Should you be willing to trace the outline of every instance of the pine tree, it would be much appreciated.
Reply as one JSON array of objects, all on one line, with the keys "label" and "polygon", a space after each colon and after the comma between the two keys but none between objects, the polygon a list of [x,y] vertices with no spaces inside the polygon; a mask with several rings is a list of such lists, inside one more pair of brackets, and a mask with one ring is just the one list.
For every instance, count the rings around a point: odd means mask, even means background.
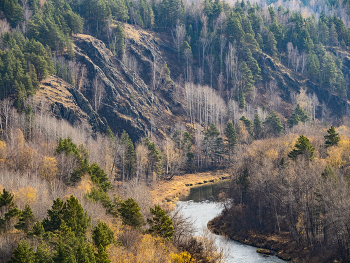
[{"label": "pine tree", "polygon": [[327,131],[328,134],[323,137],[326,139],[325,145],[327,146],[325,147],[336,146],[337,146],[340,140],[339,133],[336,133],[335,129],[332,125],[331,128],[328,130]]},{"label": "pine tree", "polygon": [[283,133],[283,127],[281,121],[276,112],[272,110],[270,113],[270,115],[266,117],[264,124],[267,126],[267,129],[270,134],[278,135],[282,133]]},{"label": "pine tree", "polygon": [[261,139],[263,134],[262,123],[260,119],[260,117],[258,113],[256,113],[255,116],[253,124],[253,131],[255,139]]},{"label": "pine tree", "polygon": [[105,192],[110,189],[113,189],[113,187],[107,175],[104,171],[103,169],[102,169],[94,162],[91,166],[89,170],[90,175],[93,182],[99,185],[100,188]]},{"label": "pine tree", "polygon": [[71,229],[74,233],[76,237],[81,237],[85,235],[86,231],[90,225],[90,221],[91,221],[90,217],[87,216],[87,214],[79,203],[78,199],[76,198],[72,195],[67,201],[64,207],[63,212],[63,219]]},{"label": "pine tree", "polygon": [[98,247],[98,253],[96,255],[96,263],[109,263],[112,261],[108,259],[108,254],[105,249],[105,247],[104,247],[100,244]]},{"label": "pine tree", "polygon": [[236,40],[240,43],[241,39],[244,35],[245,34],[242,28],[241,22],[241,18],[239,14],[232,12],[231,13],[228,19],[226,27],[226,34],[228,38],[232,41],[232,40]]},{"label": "pine tree", "polygon": [[243,121],[244,125],[245,123],[246,128],[250,135],[253,135],[253,123],[243,115],[242,115],[240,119],[239,120]]},{"label": "pine tree", "polygon": [[19,220],[17,224],[15,226],[16,229],[21,229],[25,231],[27,233],[32,227],[34,223],[35,219],[34,213],[32,211],[29,205],[26,205],[24,210],[20,212],[19,216]]},{"label": "pine tree", "polygon": [[288,157],[294,160],[296,160],[297,156],[305,154],[309,160],[312,160],[314,157],[314,152],[315,148],[311,145],[309,139],[303,135],[301,135],[295,145],[295,149],[292,150],[288,155]]},{"label": "pine tree", "polygon": [[118,211],[120,214],[122,218],[123,224],[131,226],[135,228],[139,228],[140,227],[144,224],[144,220],[142,215],[140,211],[141,209],[139,205],[131,198],[130,198],[125,201],[121,200],[118,203],[119,206]]},{"label": "pine tree", "polygon": [[115,46],[117,54],[117,56],[121,59],[125,51],[125,35],[124,30],[121,24],[122,23],[117,23],[117,25],[115,31],[115,38],[116,42]]},{"label": "pine tree", "polygon": [[24,240],[22,242],[18,244],[17,248],[13,251],[13,255],[10,262],[15,263],[33,263],[35,259],[35,254],[32,247],[29,247],[28,243]]},{"label": "pine tree", "polygon": [[321,175],[324,180],[331,179],[336,179],[336,176],[331,166],[327,165]]},{"label": "pine tree", "polygon": [[267,35],[267,38],[265,44],[265,48],[266,52],[267,52],[272,55],[275,59],[279,59],[277,57],[277,46],[276,48],[277,42],[272,32],[270,30]]},{"label": "pine tree", "polygon": [[112,230],[110,229],[106,223],[100,221],[99,220],[98,225],[95,226],[93,230],[92,237],[96,246],[98,247],[101,245],[105,248],[110,244],[111,244],[115,241],[114,238],[114,234]]},{"label": "pine tree", "polygon": [[[257,80],[261,80],[261,70],[259,66],[257,61],[256,60],[252,55],[252,54],[251,50],[247,47],[245,47],[244,50],[244,57],[246,62],[247,60],[247,63],[253,75],[253,79]],[[250,82],[253,84],[254,84],[254,82]],[[242,74],[244,74],[243,72]]]},{"label": "pine tree", "polygon": [[124,130],[121,136],[121,140],[122,144],[124,144],[126,148],[125,156],[126,160],[125,169],[127,171],[127,175],[130,180],[135,173],[135,159],[136,157],[135,152],[134,145],[132,141],[129,137],[128,132],[127,134]]},{"label": "pine tree", "polygon": [[214,163],[219,161],[222,155],[223,143],[222,138],[219,136],[220,134],[216,127],[212,122],[206,131],[204,139],[204,152],[207,158],[211,160],[211,164],[214,165]]},{"label": "pine tree", "polygon": [[114,141],[114,134],[110,127],[107,125],[106,134],[108,138],[112,141]]},{"label": "pine tree", "polygon": [[35,262],[40,263],[46,263],[53,262],[52,260],[52,256],[50,251],[50,247],[44,242],[43,242],[38,245],[37,250],[35,253]]},{"label": "pine tree", "polygon": [[153,141],[152,143],[149,138],[146,138],[145,140],[145,144],[148,148],[148,167],[147,171],[149,176],[154,174],[152,173],[161,174],[161,161],[162,157],[160,151],[159,152],[156,145]]},{"label": "pine tree", "polygon": [[321,74],[320,69],[320,63],[318,57],[314,52],[310,52],[308,55],[307,70],[310,77],[313,81],[320,81]]},{"label": "pine tree", "polygon": [[291,128],[296,125],[300,122],[305,122],[309,120],[309,118],[305,112],[300,106],[298,103],[297,106],[291,118],[288,121],[290,129]]},{"label": "pine tree", "polygon": [[231,163],[231,157],[234,149],[237,144],[237,138],[236,131],[235,131],[233,123],[230,121],[228,121],[227,124],[225,131],[226,140],[228,148],[227,150],[229,155],[229,160]]},{"label": "pine tree", "polygon": [[155,205],[154,209],[150,208],[150,212],[152,215],[152,219],[148,219],[147,222],[149,223],[150,227],[148,231],[151,233],[155,234],[171,241],[175,232],[172,221],[171,221],[169,217],[163,209],[162,210],[160,206]]},{"label": "pine tree", "polygon": [[241,90],[239,97],[239,107],[240,109],[244,109],[246,105],[245,98],[243,91]]},{"label": "pine tree", "polygon": [[248,168],[245,168],[243,172],[241,173],[236,182],[236,184],[240,186],[241,192],[241,203],[244,203],[244,198],[246,193],[248,189],[250,184],[249,177],[249,173]]},{"label": "pine tree", "polygon": [[246,94],[246,92],[250,92],[253,88],[253,86],[255,82],[253,78],[253,76],[252,72],[247,65],[245,61],[243,61],[241,62],[241,66],[242,82],[243,90]]},{"label": "pine tree", "polygon": [[45,230],[46,231],[50,231],[52,232],[59,229],[61,224],[61,219],[62,221],[63,217],[64,201],[63,203],[59,198],[53,201],[53,203],[52,208],[47,211],[48,217],[43,220],[42,224]]}]

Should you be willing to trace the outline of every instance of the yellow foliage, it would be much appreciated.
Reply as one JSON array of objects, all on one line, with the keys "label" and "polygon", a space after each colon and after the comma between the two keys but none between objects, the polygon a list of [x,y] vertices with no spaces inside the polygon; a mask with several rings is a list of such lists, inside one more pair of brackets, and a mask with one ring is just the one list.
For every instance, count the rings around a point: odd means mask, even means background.
[{"label": "yellow foliage", "polygon": [[274,160],[278,158],[279,156],[279,155],[276,149],[270,148],[272,149],[267,150],[266,152],[266,156]]},{"label": "yellow foliage", "polygon": [[129,250],[123,247],[116,245],[112,245],[107,248],[109,258],[112,262],[121,263],[169,263],[173,262],[170,255],[173,255],[175,250],[171,244],[166,242],[161,238],[152,236],[146,233],[139,242],[138,242]]},{"label": "yellow foliage", "polygon": [[23,132],[18,128],[19,129],[16,129],[14,136],[15,142],[18,147],[21,148],[24,146],[25,139],[24,138]]},{"label": "yellow foliage", "polygon": [[56,176],[58,171],[57,164],[57,162],[55,158],[47,157],[45,156],[43,159],[42,164],[40,170],[40,174],[42,178],[49,181],[53,180]]},{"label": "yellow foliage", "polygon": [[93,184],[90,178],[90,176],[85,175],[81,180],[77,188],[79,190],[83,191],[85,193],[90,192],[93,186]]},{"label": "yellow foliage", "polygon": [[19,189],[18,191],[14,193],[14,199],[15,203],[24,204],[29,204],[29,205],[35,202],[37,199],[38,198],[37,189],[27,186],[27,187]]},{"label": "yellow foliage", "polygon": [[22,147],[20,151],[18,156],[17,163],[13,164],[13,165],[17,166],[18,169],[23,171],[24,170],[34,168],[31,166],[35,163],[31,161],[38,159],[38,154],[36,150],[31,148],[32,147],[26,146],[28,147]]},{"label": "yellow foliage", "polygon": [[171,254],[170,256],[173,262],[176,263],[190,263],[195,262],[195,261],[194,257],[193,259],[190,253],[187,253],[186,251],[184,252],[183,252],[179,254]]},{"label": "yellow foliage", "polygon": [[350,139],[343,136],[341,136],[341,140],[339,141],[338,146],[336,146],[328,147],[327,152],[328,156],[327,160],[329,165],[340,168],[345,164],[350,161],[349,159],[350,151]]},{"label": "yellow foliage", "polygon": [[0,141],[0,159],[5,159],[6,155],[6,143],[2,141]]}]

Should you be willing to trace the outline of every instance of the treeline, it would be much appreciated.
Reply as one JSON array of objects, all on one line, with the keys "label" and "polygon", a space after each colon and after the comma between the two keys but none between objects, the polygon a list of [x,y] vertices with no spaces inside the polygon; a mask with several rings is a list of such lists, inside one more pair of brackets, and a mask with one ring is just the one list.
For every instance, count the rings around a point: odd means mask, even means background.
[{"label": "treeline", "polygon": [[[291,100],[288,90],[284,93],[283,101],[279,96],[278,83],[274,81],[273,77],[262,74],[261,67],[268,59],[272,68],[281,63],[298,75],[302,75],[321,87],[322,92],[329,95],[334,94],[345,100],[348,95],[347,84],[348,72],[343,62],[350,43],[350,29],[346,27],[343,21],[335,16],[327,15],[323,12],[318,20],[313,16],[304,18],[300,13],[279,7],[261,7],[256,4],[252,5],[243,1],[230,5],[223,1],[205,1],[199,5],[189,5],[177,0],[171,1],[139,1],[113,0],[59,1],[55,0],[43,1],[28,1],[6,0],[1,4],[2,15],[11,25],[1,19],[1,33],[11,31],[11,27],[17,27],[17,31],[2,38],[2,50],[15,48],[15,41],[25,58],[21,60],[24,76],[9,77],[3,90],[3,97],[14,93],[18,106],[27,95],[34,94],[36,83],[30,85],[26,72],[31,75],[31,83],[35,82],[33,67],[29,73],[30,64],[33,64],[39,81],[50,73],[58,75],[70,83],[79,86],[68,66],[73,60],[74,55],[71,38],[72,34],[83,32],[93,35],[105,41],[107,46],[121,59],[125,51],[125,35],[120,21],[138,25],[156,31],[167,31],[173,39],[173,45],[177,52],[181,76],[171,76],[193,84],[186,84],[185,90],[188,107],[198,106],[189,110],[206,113],[197,101],[193,101],[193,97],[206,100],[210,90],[197,92],[197,85],[207,85],[216,90],[215,100],[238,103],[240,112],[246,108],[248,103],[282,112],[268,104],[268,100],[278,103]],[[224,113],[222,107],[215,106],[216,102],[211,104],[203,103],[213,108],[213,117],[204,116],[203,121],[201,115],[198,122],[203,126],[209,126],[208,119],[221,119]],[[64,63],[56,63],[53,71],[50,50],[61,58],[65,56]],[[11,71],[11,67],[5,63],[1,74],[3,79],[6,72]],[[35,51],[27,51],[26,41],[35,45]],[[26,52],[34,53],[41,58],[27,58]],[[283,116],[289,116],[290,112],[283,112]],[[265,94],[270,98],[265,98],[260,94]],[[264,53],[270,55],[264,58]],[[128,60],[124,55],[124,62]],[[190,117],[193,122],[193,113]]]},{"label": "treeline", "polygon": [[[140,171],[140,177],[136,179],[133,163],[129,156],[133,156],[134,149],[133,144],[126,133],[114,138],[112,133],[108,130],[109,137],[101,134],[93,134],[90,127],[83,124],[74,128],[66,122],[49,116],[44,112],[45,106],[41,104],[30,106],[26,100],[25,111],[20,114],[11,105],[10,101],[5,99],[0,104],[0,191],[0,259],[4,261],[19,262],[63,262],[67,260],[78,262],[141,262],[185,262],[192,260],[207,262],[217,262],[223,259],[223,254],[216,247],[214,241],[209,238],[194,238],[188,223],[178,212],[170,215],[161,207],[154,204],[149,189],[143,182],[141,174],[148,173],[153,175],[159,171],[159,153],[154,143],[146,139],[142,147],[147,147],[145,171]],[[115,174],[124,175],[124,182],[122,186],[114,180]]]},{"label": "treeline", "polygon": [[13,34],[7,32],[1,36],[0,44],[1,48],[0,53],[0,98],[3,99],[10,96],[14,96],[18,110],[23,110],[22,105],[29,95],[34,95],[39,88],[39,81],[45,78],[49,74],[54,72],[52,57],[50,48],[47,46],[43,46],[39,41],[31,40],[24,38],[23,34],[16,30]]},{"label": "treeline", "polygon": [[[349,261],[349,234],[347,227],[349,220],[349,162],[348,158],[350,133],[348,127],[344,126],[327,128],[322,125],[297,125],[292,132],[278,138],[255,141],[248,147],[241,147],[241,155],[236,155],[232,173],[234,177],[231,184],[226,207],[221,216],[221,230],[232,236],[238,236],[243,239],[247,238],[249,231],[254,231],[267,235],[271,234],[285,238],[286,234],[291,240],[291,246],[295,246],[295,251],[301,251],[298,259],[312,262],[316,259],[326,262],[331,259]],[[298,248],[305,248],[304,252]]]}]

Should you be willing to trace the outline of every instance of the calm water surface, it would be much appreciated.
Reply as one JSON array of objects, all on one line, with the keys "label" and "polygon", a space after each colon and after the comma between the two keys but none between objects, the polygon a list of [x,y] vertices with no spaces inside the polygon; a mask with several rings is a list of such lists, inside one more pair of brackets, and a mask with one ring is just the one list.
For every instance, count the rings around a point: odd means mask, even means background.
[{"label": "calm water surface", "polygon": [[[209,221],[221,213],[222,209],[216,201],[215,203],[215,198],[219,192],[226,190],[224,189],[228,187],[228,181],[223,181],[216,184],[206,185],[199,187],[192,188],[190,195],[181,201],[178,201],[177,206],[181,208],[184,216],[189,217],[194,221],[195,226],[197,229],[197,235],[199,235],[204,226],[206,228]],[[218,246],[227,248],[228,254],[228,258],[226,258],[226,263],[235,263],[242,262],[246,263],[269,262],[286,262],[274,256],[266,256],[256,253],[256,247],[248,246],[232,240],[229,240],[222,236],[210,234],[214,236]]]}]

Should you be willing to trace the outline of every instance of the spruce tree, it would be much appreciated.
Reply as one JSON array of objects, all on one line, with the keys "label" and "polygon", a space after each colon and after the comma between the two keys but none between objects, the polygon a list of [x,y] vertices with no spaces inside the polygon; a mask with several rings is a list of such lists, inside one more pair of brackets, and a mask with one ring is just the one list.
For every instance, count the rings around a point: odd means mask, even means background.
[{"label": "spruce tree", "polygon": [[288,155],[288,157],[294,160],[296,160],[297,156],[305,154],[308,159],[311,160],[315,157],[314,156],[315,147],[313,147],[310,143],[309,139],[303,135],[301,135],[295,145],[295,149],[292,150]]},{"label": "spruce tree", "polygon": [[331,128],[328,130],[327,131],[328,134],[323,137],[326,139],[325,145],[327,146],[325,147],[335,146],[333,145],[337,146],[340,140],[339,133],[336,133],[335,129],[332,125]]},{"label": "spruce tree", "polygon": [[152,219],[148,219],[147,222],[149,223],[150,227],[148,231],[151,233],[155,234],[171,241],[175,232],[172,221],[171,220],[164,210],[159,206],[155,205],[154,209],[150,208],[150,211],[152,215]]}]

